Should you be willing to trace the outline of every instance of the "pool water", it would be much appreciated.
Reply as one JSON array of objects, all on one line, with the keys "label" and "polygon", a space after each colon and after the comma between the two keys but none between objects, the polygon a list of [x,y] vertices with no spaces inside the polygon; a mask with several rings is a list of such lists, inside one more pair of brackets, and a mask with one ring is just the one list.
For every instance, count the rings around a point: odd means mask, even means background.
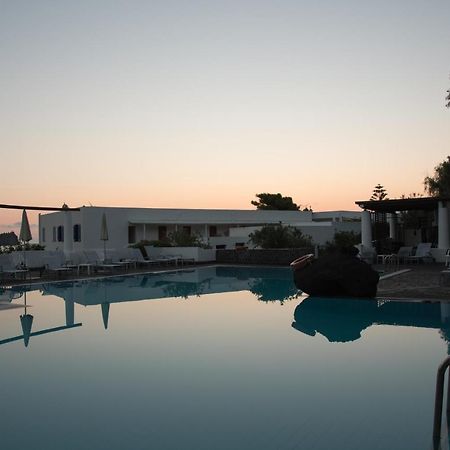
[{"label": "pool water", "polygon": [[1,401],[2,409],[0,449],[11,449],[292,449],[426,449],[431,447],[436,368],[448,354],[449,310],[445,304],[309,298],[296,291],[289,268],[213,267],[99,280],[53,283],[2,292],[2,296],[11,298],[10,308],[0,309]]}]

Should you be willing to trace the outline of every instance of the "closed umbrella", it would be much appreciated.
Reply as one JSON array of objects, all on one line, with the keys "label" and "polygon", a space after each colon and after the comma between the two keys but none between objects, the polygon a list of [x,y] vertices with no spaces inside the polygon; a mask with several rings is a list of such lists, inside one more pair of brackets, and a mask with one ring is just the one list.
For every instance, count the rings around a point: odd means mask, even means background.
[{"label": "closed umbrella", "polygon": [[106,241],[109,239],[108,232],[106,217],[105,213],[103,213],[101,225],[100,238],[104,243],[104,260],[106,260]]},{"label": "closed umbrella", "polygon": [[19,237],[19,239],[23,244],[23,254],[24,264],[26,267],[25,254],[25,243],[30,241],[32,238],[30,227],[26,211],[24,208],[22,215],[22,219]]}]

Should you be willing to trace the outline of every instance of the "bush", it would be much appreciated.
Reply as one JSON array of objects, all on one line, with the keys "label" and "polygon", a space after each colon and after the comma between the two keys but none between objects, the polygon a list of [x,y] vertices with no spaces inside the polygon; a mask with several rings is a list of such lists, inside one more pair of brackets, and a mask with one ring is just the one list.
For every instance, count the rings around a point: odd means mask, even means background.
[{"label": "bush", "polygon": [[202,247],[203,244],[199,236],[194,234],[192,235],[180,230],[173,232],[169,233],[169,241],[171,242],[171,246],[182,247]]},{"label": "bush", "polygon": [[311,237],[303,234],[300,229],[290,226],[285,226],[281,225],[274,225],[266,226],[250,234],[250,240],[249,242],[256,246],[264,249],[275,248],[296,248],[309,247],[313,246]]},{"label": "bush", "polygon": [[137,243],[130,245],[130,247],[134,248],[138,248],[142,251],[145,246],[164,247],[193,247],[210,248],[202,242],[200,236],[196,235],[191,235],[183,231],[174,231],[168,235],[165,239],[155,240],[143,240]]},{"label": "bush", "polygon": [[11,253],[17,251],[22,251],[26,250],[27,251],[44,250],[45,248],[46,247],[39,244],[35,244],[25,243],[27,244],[10,245],[4,246],[0,246],[0,254],[5,253]]},{"label": "bush", "polygon": [[325,243],[324,251],[327,253],[334,253],[338,252],[343,253],[347,253],[353,249],[355,245],[359,244],[361,241],[361,234],[350,231],[342,231],[335,233],[333,241]]}]

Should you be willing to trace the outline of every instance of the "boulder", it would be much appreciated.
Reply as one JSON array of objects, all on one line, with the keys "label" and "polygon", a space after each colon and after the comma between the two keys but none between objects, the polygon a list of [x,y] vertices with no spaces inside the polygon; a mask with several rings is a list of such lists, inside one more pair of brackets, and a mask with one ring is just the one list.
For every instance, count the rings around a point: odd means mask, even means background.
[{"label": "boulder", "polygon": [[368,264],[356,257],[349,254],[343,254],[326,255],[312,261],[312,263],[301,269],[294,271],[294,280],[297,287],[304,292],[312,296],[340,296],[363,297],[372,297],[376,296],[379,274]]}]

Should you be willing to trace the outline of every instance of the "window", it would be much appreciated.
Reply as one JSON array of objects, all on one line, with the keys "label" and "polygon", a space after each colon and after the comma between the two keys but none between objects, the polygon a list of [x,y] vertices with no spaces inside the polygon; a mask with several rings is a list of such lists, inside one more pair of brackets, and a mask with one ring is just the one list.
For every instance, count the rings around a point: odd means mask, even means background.
[{"label": "window", "polygon": [[184,234],[188,235],[189,237],[191,234],[191,226],[183,226],[182,229]]},{"label": "window", "polygon": [[64,242],[64,227],[60,225],[60,226],[57,227],[57,241],[60,242]]},{"label": "window", "polygon": [[53,242],[56,242],[56,227],[53,227],[52,232],[52,238]]},{"label": "window", "polygon": [[81,225],[79,224],[75,224],[73,227],[73,241],[76,242],[80,242],[81,240]]},{"label": "window", "polygon": [[43,227],[41,231],[41,236],[42,242],[45,242],[46,240],[46,236],[45,227]]},{"label": "window", "polygon": [[132,225],[131,224],[128,228],[128,243],[131,244],[136,243],[136,226]]},{"label": "window", "polygon": [[161,240],[166,239],[167,237],[167,227],[165,226],[159,226],[158,229],[158,239]]},{"label": "window", "polygon": [[209,236],[213,237],[217,236],[217,227],[215,226],[209,226]]}]

